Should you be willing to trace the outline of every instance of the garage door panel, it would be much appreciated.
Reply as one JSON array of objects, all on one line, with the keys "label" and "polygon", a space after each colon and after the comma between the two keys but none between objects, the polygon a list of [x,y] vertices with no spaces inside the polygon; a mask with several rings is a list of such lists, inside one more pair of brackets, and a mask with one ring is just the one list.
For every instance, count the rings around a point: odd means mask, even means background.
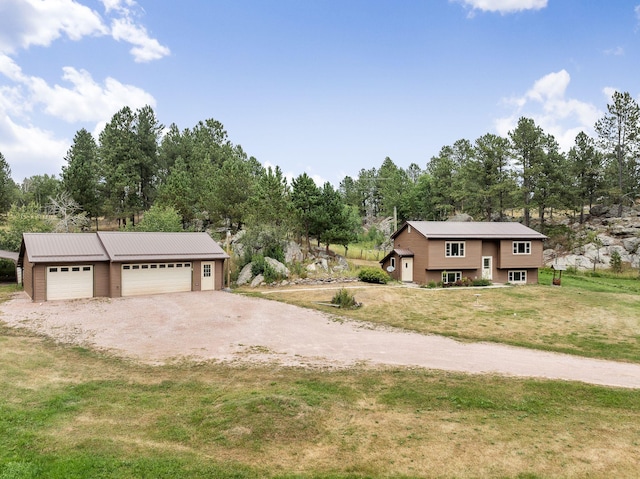
[{"label": "garage door panel", "polygon": [[191,291],[191,263],[159,263],[157,264],[131,264],[122,266],[122,296],[129,296],[175,292],[182,292]]},{"label": "garage door panel", "polygon": [[46,269],[46,296],[47,300],[77,299],[93,297],[93,267],[90,265],[76,265],[68,266],[48,266]]}]

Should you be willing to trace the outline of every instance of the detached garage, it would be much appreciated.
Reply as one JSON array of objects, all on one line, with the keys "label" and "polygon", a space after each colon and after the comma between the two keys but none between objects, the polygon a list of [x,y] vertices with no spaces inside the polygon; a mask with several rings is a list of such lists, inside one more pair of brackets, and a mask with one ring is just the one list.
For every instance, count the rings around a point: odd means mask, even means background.
[{"label": "detached garage", "polygon": [[80,234],[62,233],[24,233],[18,261],[18,269],[22,274],[24,289],[34,301],[99,297],[115,297],[176,292],[222,289],[223,283],[223,273],[224,261],[229,257],[207,233],[171,233],[100,232]]}]

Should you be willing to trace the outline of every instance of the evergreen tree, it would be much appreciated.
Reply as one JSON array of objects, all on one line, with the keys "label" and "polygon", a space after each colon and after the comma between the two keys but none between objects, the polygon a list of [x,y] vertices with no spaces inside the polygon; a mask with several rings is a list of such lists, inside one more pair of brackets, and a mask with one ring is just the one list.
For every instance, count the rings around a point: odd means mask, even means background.
[{"label": "evergreen tree", "polygon": [[65,156],[66,166],[62,166],[62,187],[90,217],[97,217],[101,211],[101,200],[99,194],[99,185],[100,177],[98,157],[98,147],[91,133],[85,129],[81,129],[76,134],[72,145]]}]

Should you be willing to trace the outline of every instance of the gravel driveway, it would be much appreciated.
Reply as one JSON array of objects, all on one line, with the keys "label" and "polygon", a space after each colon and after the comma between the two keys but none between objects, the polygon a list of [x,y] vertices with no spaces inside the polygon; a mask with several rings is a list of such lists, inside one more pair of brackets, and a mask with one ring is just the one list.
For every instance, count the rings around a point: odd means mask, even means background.
[{"label": "gravel driveway", "polygon": [[19,293],[11,300],[0,305],[0,319],[11,326],[26,328],[66,343],[88,346],[154,364],[185,358],[200,360],[274,362],[284,365],[316,367],[349,367],[357,364],[410,366],[473,373],[494,373],[517,376],[575,380],[595,384],[633,388],[640,388],[640,365],[590,359],[486,343],[462,343],[439,336],[418,334],[359,322],[338,320],[326,314],[268,300],[215,291],[182,293],[115,299],[98,298],[83,300],[32,303],[25,293]]}]

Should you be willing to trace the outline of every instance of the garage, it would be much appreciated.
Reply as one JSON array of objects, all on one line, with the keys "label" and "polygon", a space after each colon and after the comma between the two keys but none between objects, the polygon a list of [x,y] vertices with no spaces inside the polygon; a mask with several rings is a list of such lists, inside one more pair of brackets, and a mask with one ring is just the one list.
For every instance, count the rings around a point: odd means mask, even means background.
[{"label": "garage", "polygon": [[99,231],[92,233],[24,233],[16,265],[20,273],[24,290],[33,300],[38,302],[55,299],[75,299],[80,298],[133,296],[192,291],[221,290],[224,283],[224,262],[230,257],[209,234],[202,232],[137,232]]},{"label": "garage", "polygon": [[191,263],[177,262],[163,263],[123,264],[121,277],[122,285],[122,296],[131,296],[175,292],[184,292],[192,290],[191,277],[192,279],[192,272]]},{"label": "garage", "polygon": [[72,265],[59,265],[46,267],[46,300],[59,300],[89,298],[93,297],[94,288],[93,267],[90,265]]}]

